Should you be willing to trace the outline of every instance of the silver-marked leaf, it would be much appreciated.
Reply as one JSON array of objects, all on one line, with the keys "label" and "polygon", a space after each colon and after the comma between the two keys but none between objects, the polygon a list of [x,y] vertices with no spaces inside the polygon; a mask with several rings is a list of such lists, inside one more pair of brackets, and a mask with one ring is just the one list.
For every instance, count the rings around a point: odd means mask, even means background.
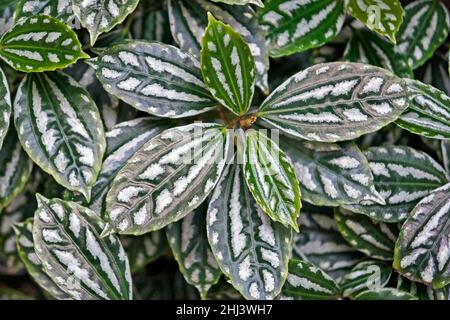
[{"label": "silver-marked leaf", "polygon": [[204,0],[168,0],[168,7],[171,31],[174,39],[182,50],[189,52],[200,58],[201,41],[208,23],[207,12],[209,12],[217,19],[231,26],[234,30],[240,34],[248,45],[251,51],[255,61],[257,77],[256,84],[263,92],[268,93],[269,88],[268,83],[268,77],[269,61],[264,34],[258,23],[257,16],[254,10],[249,6],[233,6],[216,3]]},{"label": "silver-marked leaf", "polygon": [[16,242],[18,253],[27,270],[27,271],[36,283],[53,297],[58,300],[64,300],[71,299],[71,296],[62,290],[55,282],[55,281],[44,272],[42,263],[35,251],[33,236],[33,219],[28,219],[24,222],[15,224],[14,229],[16,233]]},{"label": "silver-marked leaf", "polygon": [[123,300],[132,299],[132,288],[131,275],[127,256],[118,238],[112,234],[101,239],[100,235],[105,225],[94,212],[75,203],[56,199],[48,200],[37,193],[38,207],[34,215],[33,238],[36,254],[42,262],[44,271],[50,278],[55,280],[60,288],[76,300],[105,299]]},{"label": "silver-marked leaf", "polygon": [[407,61],[409,65],[413,70],[420,66],[432,56],[434,52],[446,39],[450,29],[450,20],[448,10],[443,2],[431,0],[417,0],[405,6],[405,13],[404,20],[397,34],[397,43],[396,50],[400,53],[407,57]]},{"label": "silver-marked leaf", "polygon": [[335,281],[326,273],[315,265],[305,261],[293,259],[289,261],[289,274],[281,292],[280,299],[299,300],[337,300],[340,294],[340,289]]},{"label": "silver-marked leaf", "polygon": [[407,217],[409,213],[420,200],[435,189],[442,186],[447,183],[448,179],[445,170],[429,155],[421,151],[405,146],[384,146],[368,148],[364,153],[367,158],[374,177],[375,188],[382,196],[387,205],[382,205],[369,201],[363,201],[359,204],[343,206],[347,209],[353,212],[364,214],[375,220],[390,222],[397,222],[404,221]]},{"label": "silver-marked leaf", "polygon": [[382,262],[376,261],[363,261],[357,265],[348,273],[343,277],[340,286],[344,297],[354,296],[362,291],[365,291],[369,289],[378,289],[386,286],[391,276],[392,270],[390,266]]},{"label": "silver-marked leaf", "polygon": [[24,189],[31,173],[32,167],[32,162],[25,152],[23,150],[17,138],[17,134],[14,128],[10,128],[4,141],[3,147],[0,152],[0,212]]},{"label": "silver-marked leaf", "polygon": [[431,286],[436,289],[442,288],[450,283],[450,266],[449,262],[450,258],[450,184],[437,189],[419,202],[411,212],[408,218],[402,227],[395,248],[394,268],[406,277],[414,281],[422,282]]},{"label": "silver-marked leaf", "polygon": [[5,73],[0,66],[0,150],[2,149],[2,145],[8,131],[9,126],[10,122],[11,112],[11,99],[9,85]]},{"label": "silver-marked leaf", "polygon": [[298,52],[304,51],[308,49],[321,46],[335,37],[340,31],[343,25],[345,18],[345,1],[339,0],[322,0],[310,1],[288,0],[266,0],[264,8],[258,11],[259,20],[261,25],[266,31],[266,37],[268,41],[270,55],[274,57],[278,57],[292,54]]},{"label": "silver-marked leaf", "polygon": [[413,78],[413,73],[404,56],[395,51],[395,47],[385,39],[372,32],[365,29],[354,29],[352,37],[348,43],[344,55],[345,60],[353,62],[359,62],[376,66],[389,70],[396,74],[398,76],[404,78]]},{"label": "silver-marked leaf", "polygon": [[366,257],[347,243],[347,241],[341,236],[336,223],[333,218],[333,214],[329,214],[326,212],[317,212],[311,210],[303,211],[299,218],[299,224],[301,227],[301,232],[294,235],[293,258],[308,261],[318,266],[337,281],[340,281],[341,277],[348,272],[358,263]]},{"label": "silver-marked leaf", "polygon": [[72,0],[73,7],[72,7],[75,14],[81,22],[81,23],[89,32],[91,45],[93,46],[99,35],[112,29],[117,25],[123,22],[128,15],[134,11],[138,4],[139,0],[80,0]]},{"label": "silver-marked leaf", "polygon": [[411,281],[404,277],[399,275],[397,282],[397,288],[403,291],[409,292],[411,294],[419,298],[419,300],[450,300],[450,286],[447,286],[441,289],[434,289],[421,283]]},{"label": "silver-marked leaf", "polygon": [[9,30],[14,23],[14,17],[16,6],[18,2],[18,0],[3,0],[0,4],[0,36],[4,34],[7,30]]},{"label": "silver-marked leaf", "polygon": [[224,166],[228,151],[230,140],[229,135],[225,127],[212,123],[202,123],[169,129],[145,143],[128,161],[115,178],[106,199],[107,208],[106,213],[110,224],[108,232],[115,232],[138,235],[159,229],[182,218],[201,204],[210,193],[220,177]]},{"label": "silver-marked leaf", "polygon": [[222,273],[219,267],[208,242],[206,227],[206,219],[207,205],[202,205],[179,221],[171,224],[167,226],[166,231],[167,238],[173,254],[178,263],[179,269],[188,283],[196,287],[199,292],[202,299],[205,299],[210,288],[218,282]]},{"label": "silver-marked leaf", "polygon": [[38,15],[27,18],[22,18],[8,31],[3,36],[0,40],[0,57],[12,67],[17,70],[25,72],[33,72],[50,71],[62,68],[76,62],[78,59],[90,57],[83,50],[75,32],[65,24],[58,20],[49,16],[43,15]]},{"label": "silver-marked leaf", "polygon": [[292,238],[292,231],[281,224],[270,220],[257,204],[249,191],[243,176],[243,168],[238,164],[230,164],[226,169],[210,200],[207,216],[207,233],[212,250],[221,269],[230,280],[231,284],[247,299],[272,299],[279,294],[288,274],[288,262],[291,254]]},{"label": "silver-marked leaf", "polygon": [[345,204],[350,204],[359,203],[361,200],[370,199],[384,204],[384,200],[375,189],[373,182],[373,177],[367,160],[363,154],[354,143],[336,144],[311,142],[307,141],[301,142],[283,137],[280,143],[281,147],[291,159],[299,180],[302,195],[301,198],[315,205],[337,206]]},{"label": "silver-marked leaf", "polygon": [[352,213],[344,209],[335,210],[334,217],[342,237],[356,249],[370,257],[381,260],[393,260],[394,250],[394,246],[398,233],[398,227],[394,224],[387,224],[383,222],[374,221],[367,217],[362,215]]},{"label": "silver-marked leaf", "polygon": [[15,125],[19,134],[19,139],[24,149],[37,165],[46,172],[53,176],[56,181],[67,189],[80,192],[89,200],[91,187],[95,183],[101,166],[101,162],[105,149],[105,139],[101,119],[95,104],[86,91],[69,76],[59,73],[36,74],[30,74],[26,76],[20,85],[14,103],[14,109]]},{"label": "silver-marked leaf", "polygon": [[429,138],[440,139],[450,139],[450,98],[443,92],[431,86],[416,80],[407,79],[406,83],[411,94],[409,106],[407,110],[402,114],[396,122],[400,127],[414,133],[422,135]]},{"label": "silver-marked leaf", "polygon": [[335,62],[316,65],[294,75],[276,89],[262,104],[258,114],[266,125],[277,128],[292,136],[312,141],[331,142],[351,140],[364,134],[376,131],[396,119],[408,107],[407,90],[403,80],[397,77],[390,72],[380,68],[357,63]]},{"label": "silver-marked leaf", "polygon": [[382,289],[369,290],[362,292],[355,297],[354,300],[418,300],[418,298],[407,292],[398,289],[392,288],[380,288]]},{"label": "silver-marked leaf", "polygon": [[105,90],[121,99],[137,109],[162,117],[178,118],[192,116],[210,110],[218,105],[212,98],[202,80],[199,62],[192,56],[181,51],[175,47],[154,42],[133,41],[104,50],[97,58],[88,61],[96,70],[97,76],[103,85]]},{"label": "silver-marked leaf", "polygon": [[221,2],[226,3],[232,5],[244,5],[253,4],[262,7],[264,7],[264,2],[263,4],[262,0],[211,0],[214,2]]},{"label": "silver-marked leaf", "polygon": [[71,0],[18,0],[15,16],[16,21],[23,17],[30,17],[35,15],[42,14],[50,16],[55,18],[73,27],[78,21],[75,20],[75,16],[72,9],[72,5]]},{"label": "silver-marked leaf", "polygon": [[215,19],[212,14],[208,13],[209,24],[202,39],[201,62],[201,68],[204,81],[212,95],[224,106],[236,114],[241,115],[245,114],[250,108],[254,93],[254,89],[256,78],[255,63],[249,47],[240,35],[229,26]]},{"label": "silver-marked leaf", "polygon": [[366,25],[369,29],[389,38],[391,42],[396,43],[396,34],[402,24],[404,13],[400,0],[349,0],[348,6],[347,8],[349,13],[354,17]]},{"label": "silver-marked leaf", "polygon": [[299,183],[292,162],[283,151],[279,149],[278,145],[261,131],[249,130],[245,133],[246,137],[246,142],[243,160],[244,166],[244,176],[251,192],[262,209],[273,220],[294,228],[294,230],[298,231],[297,219],[301,208]]}]

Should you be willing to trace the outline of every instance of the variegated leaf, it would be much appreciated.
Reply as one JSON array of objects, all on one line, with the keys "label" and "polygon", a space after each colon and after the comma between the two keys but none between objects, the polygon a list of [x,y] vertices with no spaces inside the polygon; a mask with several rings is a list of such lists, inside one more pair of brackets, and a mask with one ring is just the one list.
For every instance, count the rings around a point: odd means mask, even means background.
[{"label": "variegated leaf", "polygon": [[205,299],[210,288],[218,282],[222,273],[219,267],[208,242],[206,227],[206,219],[207,205],[202,205],[179,221],[171,224],[167,226],[166,231],[167,238],[173,254],[178,263],[179,269],[188,283],[196,287],[199,292],[202,299]]},{"label": "variegated leaf", "polygon": [[347,242],[351,244],[354,248],[370,257],[381,260],[393,260],[394,250],[394,246],[398,233],[398,229],[396,225],[376,221],[364,216],[352,213],[344,209],[336,210],[334,217],[341,234]]},{"label": "variegated leaf", "polygon": [[316,65],[294,75],[276,89],[261,105],[258,115],[262,119],[262,123],[279,129],[292,136],[312,141],[331,142],[351,140],[364,134],[376,131],[396,119],[408,107],[407,90],[403,80],[397,77],[387,70],[357,63],[335,62]]},{"label": "variegated leaf", "polygon": [[118,238],[113,235],[101,238],[100,235],[105,225],[94,212],[75,203],[56,199],[48,200],[37,193],[38,207],[34,215],[33,239],[36,254],[42,262],[44,271],[50,278],[55,280],[58,286],[73,298],[78,300],[95,299],[116,299],[121,300],[132,299],[132,284],[128,258]]},{"label": "variegated leaf", "polygon": [[358,203],[365,199],[370,199],[384,204],[384,200],[381,196],[375,189],[373,182],[373,177],[367,160],[363,154],[354,143],[336,144],[329,144],[305,141],[301,142],[283,137],[280,146],[292,160],[295,169],[299,180],[302,193],[301,199],[316,205],[337,206],[344,204],[351,204]]},{"label": "variegated leaf", "polygon": [[79,41],[76,34],[70,27],[58,20],[49,16],[43,15],[38,15],[27,18],[21,18],[10,30],[6,32],[0,40],[0,57],[12,67],[17,70],[25,72],[33,72],[50,71],[66,67],[81,58],[90,58],[87,54],[83,52]]},{"label": "variegated leaf", "polygon": [[71,0],[19,0],[17,6],[15,15],[15,19],[17,20],[23,17],[30,17],[35,15],[42,14],[50,16],[62,21],[70,26],[74,26],[77,22],[73,13]]},{"label": "variegated leaf", "polygon": [[97,58],[88,61],[96,70],[96,74],[106,90],[139,110],[162,117],[178,118],[192,116],[210,110],[218,105],[212,98],[203,82],[198,61],[192,56],[181,51],[175,47],[154,42],[133,41],[104,50]]},{"label": "variegated leaf", "polygon": [[205,0],[168,0],[168,7],[171,31],[174,38],[180,48],[185,51],[190,52],[200,58],[201,42],[202,38],[208,23],[207,12],[209,12],[219,20],[231,26],[234,30],[240,34],[248,45],[251,51],[255,61],[257,77],[256,84],[263,92],[268,93],[269,88],[268,83],[268,77],[269,61],[264,34],[259,25],[255,11],[249,6],[233,6],[215,3]]},{"label": "variegated leaf", "polygon": [[413,73],[404,56],[395,51],[395,47],[393,45],[383,38],[374,33],[364,29],[354,29],[351,40],[349,41],[345,50],[344,57],[345,60],[353,62],[359,62],[376,66],[389,70],[396,74],[398,76],[404,78],[413,78]]},{"label": "variegated leaf", "polygon": [[0,66],[0,151],[2,148],[3,142],[7,134],[10,122],[11,112],[11,99],[9,85],[5,73]]},{"label": "variegated leaf", "polygon": [[32,168],[32,162],[25,152],[23,150],[17,138],[17,134],[14,128],[10,128],[7,134],[2,148],[0,152],[0,212],[23,190],[30,176]]},{"label": "variegated leaf", "polygon": [[28,219],[22,223],[15,224],[14,229],[16,233],[16,242],[18,253],[28,272],[35,282],[43,289],[53,297],[58,300],[64,300],[71,299],[71,296],[61,289],[52,278],[51,278],[44,272],[42,263],[35,251],[33,236],[33,219]]},{"label": "variegated leaf", "polygon": [[91,45],[94,45],[99,35],[112,29],[117,25],[123,22],[128,15],[134,11],[140,1],[138,0],[72,0],[73,10],[75,14],[81,22],[81,23],[89,32]]},{"label": "variegated leaf", "polygon": [[110,224],[108,232],[115,232],[138,235],[159,229],[182,218],[201,204],[212,190],[220,177],[224,166],[230,141],[228,132],[225,127],[211,123],[203,123],[184,126],[167,130],[144,144],[128,161],[115,177],[106,199],[107,209],[107,218]]},{"label": "variegated leaf", "polygon": [[307,209],[300,214],[299,223],[301,227],[301,232],[294,235],[293,258],[308,261],[318,266],[337,281],[340,281],[341,277],[352,269],[351,268],[366,257],[351,246],[347,242],[341,235],[339,231],[336,223],[333,219],[333,215],[326,212],[319,212],[312,209]]},{"label": "variegated leaf", "polygon": [[450,98],[443,92],[431,86],[420,82],[421,81],[406,79],[408,89],[411,94],[410,101],[408,109],[404,112],[396,122],[397,125],[411,132],[422,135],[429,138],[440,139],[450,139]]},{"label": "variegated leaf", "polygon": [[450,184],[437,189],[418,203],[402,227],[395,248],[394,268],[403,275],[412,280],[422,282],[431,286],[436,289],[442,288],[450,283],[450,266],[449,262],[450,258]]},{"label": "variegated leaf", "polygon": [[253,4],[262,7],[264,7],[264,4],[262,0],[211,0],[214,2],[221,2],[226,3],[232,5],[244,5]]},{"label": "variegated leaf", "polygon": [[400,0],[349,0],[348,7],[348,12],[354,17],[366,25],[369,29],[389,38],[391,42],[396,43],[396,34],[402,24],[404,13]]},{"label": "variegated leaf", "polygon": [[352,270],[343,277],[340,286],[344,297],[354,296],[361,292],[370,289],[379,289],[387,285],[391,276],[392,270],[390,266],[382,262],[374,261],[364,261],[355,266]]},{"label": "variegated leaf", "polygon": [[272,299],[279,294],[288,273],[288,262],[291,254],[292,238],[292,231],[281,224],[273,221],[262,211],[250,193],[243,176],[243,168],[238,164],[230,164],[226,169],[210,200],[207,216],[207,233],[211,248],[221,269],[236,289],[247,299]]},{"label": "variegated leaf", "polygon": [[278,145],[261,131],[249,130],[245,133],[246,139],[243,163],[244,163],[244,177],[251,192],[264,212],[269,215],[272,220],[277,221],[298,231],[297,219],[301,208],[299,183],[292,162],[283,151],[279,149]]},{"label": "variegated leaf", "polygon": [[409,293],[393,288],[380,288],[382,289],[369,290],[362,292],[355,297],[354,300],[418,300],[418,298],[414,296]]},{"label": "variegated leaf", "polygon": [[14,23],[14,17],[16,6],[18,2],[18,0],[3,0],[0,4],[0,36],[4,34],[5,32],[11,28]]},{"label": "variegated leaf", "polygon": [[298,300],[337,300],[340,294],[340,289],[335,281],[327,274],[323,270],[308,262],[294,259],[289,261],[289,273],[286,281],[283,287],[280,297],[281,299]]},{"label": "variegated leaf", "polygon": [[318,0],[314,1],[292,0],[266,0],[264,8],[258,11],[260,24],[266,31],[266,37],[269,43],[270,56],[278,57],[292,54],[298,52],[304,51],[308,49],[321,46],[329,41],[339,33],[343,25],[345,18],[345,1],[339,0]]},{"label": "variegated leaf", "polygon": [[421,283],[411,281],[404,277],[399,275],[397,282],[397,289],[408,292],[413,295],[419,298],[419,300],[450,300],[450,286],[447,286],[441,289],[434,289],[430,286],[427,286]]},{"label": "variegated leaf", "polygon": [[409,213],[420,200],[435,189],[442,186],[447,183],[448,179],[445,170],[432,158],[427,154],[421,151],[405,146],[384,146],[380,147],[373,147],[364,152],[367,158],[375,180],[375,187],[382,196],[387,205],[381,205],[371,201],[363,201],[359,204],[343,206],[347,209],[353,212],[364,214],[375,220],[390,222],[397,222],[405,220]]},{"label": "variegated leaf", "polygon": [[224,106],[237,115],[244,115],[250,108],[254,93],[254,87],[256,79],[255,63],[249,47],[240,35],[229,26],[215,19],[210,12],[208,15],[208,26],[202,39],[201,62],[201,68],[204,80],[212,95]]},{"label": "variegated leaf", "polygon": [[413,70],[420,66],[432,56],[434,52],[446,39],[450,29],[450,20],[448,10],[443,2],[431,0],[417,0],[405,6],[405,13],[404,20],[397,35],[397,45],[396,50],[400,53],[407,57],[407,61],[409,65]]},{"label": "variegated leaf", "polygon": [[101,162],[105,149],[105,139],[101,120],[95,104],[86,91],[70,77],[62,73],[48,73],[46,74],[30,74],[26,76],[19,87],[14,103],[14,110],[15,124],[19,134],[19,139],[23,147],[32,159],[37,164],[46,172],[53,176],[57,182],[70,190],[81,192],[89,201],[91,188],[97,178],[101,166]]}]

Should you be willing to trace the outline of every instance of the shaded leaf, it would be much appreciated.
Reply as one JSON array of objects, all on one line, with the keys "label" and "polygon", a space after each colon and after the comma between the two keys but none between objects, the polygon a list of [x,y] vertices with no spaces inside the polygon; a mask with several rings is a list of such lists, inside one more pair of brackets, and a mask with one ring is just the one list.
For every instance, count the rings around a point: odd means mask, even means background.
[{"label": "shaded leaf", "polygon": [[72,8],[71,0],[19,0],[16,8],[15,19],[17,20],[23,17],[30,17],[36,15],[42,14],[50,16],[59,20],[69,25],[74,25],[76,21]]},{"label": "shaded leaf", "polygon": [[408,292],[413,295],[419,298],[419,300],[450,300],[450,287],[448,286],[441,289],[434,289],[421,283],[411,281],[404,277],[399,275],[397,282],[397,289]]},{"label": "shaded leaf", "polygon": [[7,134],[10,122],[11,110],[11,99],[9,86],[6,75],[0,66],[0,151],[2,148],[3,142]]}]

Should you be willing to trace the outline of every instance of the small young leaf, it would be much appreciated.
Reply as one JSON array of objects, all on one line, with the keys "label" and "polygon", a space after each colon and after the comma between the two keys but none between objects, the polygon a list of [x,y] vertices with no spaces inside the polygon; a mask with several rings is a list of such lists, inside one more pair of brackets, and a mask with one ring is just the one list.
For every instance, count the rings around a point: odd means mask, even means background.
[{"label": "small young leaf", "polygon": [[65,0],[19,0],[17,4],[15,16],[16,21],[23,17],[30,17],[36,15],[42,14],[50,16],[70,25],[70,23],[75,23],[75,17],[72,9],[72,5],[71,1]]},{"label": "small young leaf", "polygon": [[220,181],[216,187],[210,201],[207,216],[207,233],[211,248],[222,271],[229,278],[232,285],[247,299],[272,299],[279,294],[288,273],[288,264],[292,243],[292,231],[281,224],[270,220],[257,204],[249,191],[243,176],[243,168],[238,164],[230,164],[225,170]]},{"label": "small young leaf", "polygon": [[418,300],[418,298],[414,296],[409,293],[393,288],[380,288],[382,289],[369,290],[362,292],[355,297],[354,300]]},{"label": "small young leaf", "polygon": [[209,24],[202,39],[201,62],[201,68],[204,80],[211,93],[219,102],[237,115],[243,115],[249,110],[253,97],[256,78],[254,59],[248,46],[240,35],[229,26],[217,20],[209,12],[208,16]]},{"label": "small young leaf", "polygon": [[139,110],[162,117],[178,118],[192,116],[210,110],[218,105],[212,98],[203,82],[198,61],[192,56],[181,51],[175,47],[154,42],[132,41],[105,50],[96,58],[88,61],[96,70],[97,77],[103,85],[106,91],[118,97],[132,106]]},{"label": "small young leaf", "polygon": [[89,58],[89,56],[83,52],[79,41],[75,32],[61,21],[46,15],[39,15],[26,18],[22,18],[7,32],[3,36],[0,40],[0,57],[12,67],[17,70],[25,72],[33,72],[50,71],[66,67],[81,58]]},{"label": "small young leaf", "polygon": [[276,89],[261,105],[258,115],[262,119],[262,123],[279,129],[289,135],[303,139],[322,142],[334,142],[354,139],[364,134],[376,131],[396,119],[408,107],[407,90],[403,80],[397,77],[387,70],[357,63],[336,62],[316,65],[294,75]]},{"label": "small young leaf", "polygon": [[309,262],[294,259],[289,261],[289,273],[286,282],[283,287],[280,297],[282,299],[307,300],[334,300],[338,298],[340,293],[340,289],[335,281],[322,270]]},{"label": "small young leaf", "polygon": [[10,122],[11,110],[11,99],[9,86],[6,75],[0,66],[0,151],[2,148],[3,142],[7,134]]},{"label": "small young leaf", "polygon": [[251,192],[264,212],[270,216],[272,220],[277,221],[298,231],[297,219],[301,208],[299,183],[295,173],[295,169],[290,160],[283,151],[279,149],[278,145],[263,133],[255,130],[250,130],[246,132],[246,144],[244,154],[244,177]]},{"label": "small young leaf", "polygon": [[307,50],[308,49],[321,46],[336,36],[340,31],[343,25],[345,18],[345,1],[339,0],[294,1],[288,0],[266,0],[264,8],[258,11],[259,19],[261,25],[266,31],[268,40],[270,47],[270,55],[274,57],[279,57]]},{"label": "small young leaf", "polygon": [[37,193],[38,207],[34,215],[33,238],[36,254],[42,262],[44,271],[51,279],[55,279],[59,287],[74,299],[81,300],[114,299],[123,300],[132,299],[132,284],[128,258],[118,238],[113,235],[100,239],[100,235],[105,225],[94,212],[75,203],[54,199],[48,200]]},{"label": "small young leaf", "polygon": [[403,225],[398,239],[395,248],[394,268],[409,279],[430,285],[436,289],[442,288],[450,283],[450,266],[449,262],[450,258],[450,183],[438,189],[437,189],[419,202],[411,212],[409,217]]}]

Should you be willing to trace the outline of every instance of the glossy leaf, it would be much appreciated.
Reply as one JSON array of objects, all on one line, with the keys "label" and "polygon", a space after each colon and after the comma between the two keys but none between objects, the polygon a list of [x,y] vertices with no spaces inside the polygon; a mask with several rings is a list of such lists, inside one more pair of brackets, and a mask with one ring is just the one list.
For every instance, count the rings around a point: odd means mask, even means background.
[{"label": "glossy leaf", "polygon": [[178,118],[192,116],[210,110],[218,105],[212,98],[203,82],[198,61],[193,57],[172,46],[160,44],[155,42],[133,41],[104,50],[97,58],[88,61],[96,70],[96,74],[106,90],[139,110],[162,117]]},{"label": "glossy leaf", "polygon": [[15,124],[19,134],[19,139],[24,149],[33,160],[37,164],[46,172],[53,176],[57,182],[70,190],[80,192],[89,200],[91,187],[95,183],[101,166],[101,162],[105,149],[105,140],[102,123],[97,108],[87,92],[70,77],[62,73],[49,73],[45,74],[31,74],[25,77],[18,89],[14,105]]},{"label": "glossy leaf", "polygon": [[202,39],[201,62],[201,68],[204,80],[212,95],[224,106],[233,112],[238,115],[243,115],[249,110],[253,97],[256,78],[255,63],[249,47],[240,35],[229,26],[215,19],[212,14],[208,14],[209,24]]},{"label": "glossy leaf", "polygon": [[23,17],[30,17],[36,15],[42,14],[50,16],[55,18],[69,25],[75,25],[76,22],[74,14],[72,9],[72,5],[71,1],[65,0],[19,0],[17,6],[15,15],[15,19],[17,20]]},{"label": "glossy leaf", "polygon": [[279,294],[288,274],[288,264],[292,242],[292,231],[281,224],[270,220],[257,204],[251,194],[244,180],[243,168],[238,164],[232,164],[227,167],[219,183],[216,187],[210,201],[207,216],[207,234],[212,250],[220,268],[236,289],[247,299],[272,299]]},{"label": "glossy leaf", "polygon": [[3,142],[7,134],[10,122],[11,110],[11,99],[9,85],[5,73],[0,66],[0,151],[2,148]]},{"label": "glossy leaf", "polygon": [[182,218],[201,204],[212,190],[220,177],[228,151],[229,137],[225,127],[210,123],[183,126],[167,130],[144,144],[128,161],[115,178],[106,199],[107,209],[107,218],[110,224],[108,232],[115,232],[138,235],[159,229]]},{"label": "glossy leaf", "polygon": [[79,41],[75,32],[69,27],[57,19],[44,15],[39,15],[26,18],[22,18],[8,31],[3,36],[0,40],[0,57],[14,69],[25,72],[33,72],[50,71],[66,67],[81,58],[90,58],[87,54],[83,52]]},{"label": "glossy leaf", "polygon": [[354,299],[357,300],[418,300],[417,298],[409,293],[393,288],[381,288],[383,289],[365,291],[357,295]]},{"label": "glossy leaf", "polygon": [[271,56],[278,57],[292,54],[298,52],[304,51],[308,49],[321,46],[335,37],[340,31],[343,25],[345,18],[345,5],[344,1],[338,0],[318,0],[314,1],[282,0],[266,0],[264,8],[258,11],[259,19],[261,25],[266,31]]},{"label": "glossy leaf", "polygon": [[404,110],[408,104],[406,87],[403,80],[386,70],[356,63],[335,62],[316,65],[294,75],[276,89],[272,93],[262,104],[258,114],[262,120],[262,124],[277,128],[292,136],[303,139],[324,142],[334,142],[354,139],[364,134],[376,131],[396,119]]}]

